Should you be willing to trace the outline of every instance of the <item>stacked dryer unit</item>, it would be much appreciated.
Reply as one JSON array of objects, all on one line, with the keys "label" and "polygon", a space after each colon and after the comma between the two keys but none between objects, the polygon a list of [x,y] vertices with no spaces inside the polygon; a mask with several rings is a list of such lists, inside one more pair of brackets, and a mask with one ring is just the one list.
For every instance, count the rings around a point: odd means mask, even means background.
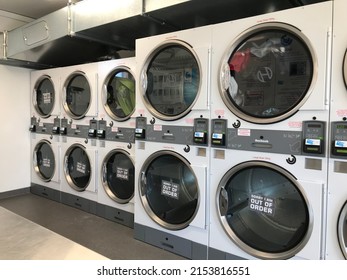
[{"label": "stacked dryer unit", "polygon": [[31,113],[31,122],[30,126],[31,136],[32,167],[31,174],[31,192],[36,194],[56,201],[60,201],[60,139],[59,135],[60,119],[60,68],[36,71],[31,71],[31,92],[32,96]]},{"label": "stacked dryer unit", "polygon": [[347,259],[347,187],[345,182],[347,178],[347,105],[347,34],[343,24],[347,7],[347,2],[342,0],[334,0],[334,7],[333,40],[332,63],[331,99],[330,130],[331,134],[329,168],[328,200],[327,223],[327,238],[326,259]]},{"label": "stacked dryer unit", "polygon": [[61,68],[62,110],[62,115],[60,132],[62,141],[62,168],[63,178],[61,184],[61,199],[63,203],[83,210],[92,213],[96,214],[97,196],[97,142],[96,138],[97,126],[97,83],[98,63],[91,63],[89,64],[70,66]]},{"label": "stacked dryer unit", "polygon": [[135,193],[135,217],[134,232],[135,238],[191,259],[207,259],[208,231],[208,183],[209,163],[208,132],[210,112],[209,103],[209,89],[211,49],[210,27],[198,28],[136,40],[137,84],[135,144],[135,179],[137,186]]},{"label": "stacked dryer unit", "polygon": [[327,188],[327,125],[329,118],[328,100],[330,53],[332,20],[332,0],[323,3],[305,6],[215,25],[213,29],[213,59],[211,92],[216,93],[212,95],[211,122],[211,159],[210,206],[211,216],[209,250],[209,259],[320,259],[324,257],[325,196]]},{"label": "stacked dryer unit", "polygon": [[133,116],[135,112],[135,58],[126,58],[121,59],[99,62],[99,117],[97,134],[98,140],[98,165],[99,183],[97,213],[100,216],[133,228],[134,222],[134,209],[135,169],[135,140],[134,136],[135,128],[135,120]]}]

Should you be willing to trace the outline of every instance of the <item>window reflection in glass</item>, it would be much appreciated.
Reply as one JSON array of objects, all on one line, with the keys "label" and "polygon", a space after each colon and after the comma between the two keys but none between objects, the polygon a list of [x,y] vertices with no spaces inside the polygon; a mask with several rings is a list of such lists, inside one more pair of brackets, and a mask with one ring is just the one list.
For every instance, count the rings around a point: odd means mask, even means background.
[{"label": "window reflection in glass", "polygon": [[178,116],[184,113],[187,113],[197,98],[199,90],[200,78],[200,72],[197,60],[189,50],[182,46],[176,45],[178,46],[169,46],[164,48],[157,53],[150,62],[148,67],[147,74],[148,83],[146,95],[150,104],[156,111],[165,116]]}]

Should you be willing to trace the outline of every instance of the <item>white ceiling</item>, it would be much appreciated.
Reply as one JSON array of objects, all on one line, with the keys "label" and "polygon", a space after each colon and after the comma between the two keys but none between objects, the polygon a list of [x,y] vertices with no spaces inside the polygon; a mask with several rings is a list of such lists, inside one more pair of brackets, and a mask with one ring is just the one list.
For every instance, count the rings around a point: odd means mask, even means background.
[{"label": "white ceiling", "polygon": [[0,32],[7,30],[11,30],[27,23],[33,20],[41,17],[67,6],[69,2],[77,2],[81,0],[16,0],[0,0]]}]

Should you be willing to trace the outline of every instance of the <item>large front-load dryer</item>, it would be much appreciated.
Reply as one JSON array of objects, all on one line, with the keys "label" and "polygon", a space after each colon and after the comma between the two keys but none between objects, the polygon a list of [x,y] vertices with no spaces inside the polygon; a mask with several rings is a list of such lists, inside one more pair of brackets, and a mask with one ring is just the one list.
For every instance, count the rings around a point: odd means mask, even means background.
[{"label": "large front-load dryer", "polygon": [[98,148],[98,163],[99,181],[97,215],[132,228],[134,227],[134,202],[135,180],[135,160],[134,145],[133,141],[125,142],[107,140],[109,141],[98,140],[102,143]]},{"label": "large front-load dryer", "polygon": [[31,71],[31,117],[36,119],[36,123],[32,124],[33,132],[37,131],[43,133],[59,135],[59,128],[60,126],[59,121],[61,113],[61,106],[60,75],[61,73],[60,68],[51,68],[53,69],[39,70]]},{"label": "large front-load dryer", "polygon": [[134,57],[129,57],[131,58],[117,59],[100,62],[98,66],[99,106],[99,119],[105,120],[108,127],[108,129],[125,128],[135,128],[135,122],[132,118],[135,111],[136,99],[135,86],[135,71],[136,62]]},{"label": "large front-load dryer", "polygon": [[97,192],[98,188],[97,179],[98,178],[97,171],[98,168],[97,163],[97,147],[92,139],[81,137],[69,137],[63,136],[62,147],[61,151],[62,157],[62,170],[61,191],[61,199],[62,203],[66,204],[90,213],[96,214],[97,202]]},{"label": "large front-load dryer", "polygon": [[291,157],[281,154],[230,150],[212,149],[210,193],[210,224],[209,259],[322,259],[324,247],[323,229],[324,225],[324,197],[327,187],[325,179],[326,161],[320,162],[324,165],[315,170],[307,167],[314,160],[301,156]]},{"label": "large front-load dryer", "polygon": [[60,155],[60,142],[56,140],[60,136],[55,135],[32,132],[31,135],[31,158],[32,162],[31,175],[31,182],[30,189],[32,193],[60,202],[60,181],[61,183],[60,172]]},{"label": "large front-load dryer", "polygon": [[[98,80],[98,63],[90,63],[88,64],[75,65],[61,68],[61,93],[62,119],[68,120],[69,127],[76,130],[76,126],[83,127],[88,127],[91,119],[95,119],[97,117],[98,107],[97,108],[98,100],[98,90],[97,86]],[[65,134],[66,134],[66,130],[59,132]]]},{"label": "large front-load dryer", "polygon": [[[236,136],[253,139],[253,132],[258,129],[264,129],[277,131],[277,137],[282,137],[283,131],[291,132],[296,131],[301,132],[304,120],[317,120],[327,124],[329,116],[329,77],[332,19],[332,1],[327,1],[322,3],[314,4],[214,25],[212,34],[213,48],[213,59],[211,75],[211,119],[219,119],[220,125],[233,129],[232,133]],[[227,142],[224,135],[217,133],[212,135],[212,145],[225,146]],[[313,146],[320,143],[314,142]]]},{"label": "large front-load dryer", "polygon": [[[136,40],[136,81],[136,90],[138,98],[136,98],[136,117],[142,117],[140,128],[136,123],[137,134],[142,140],[146,133],[156,134],[156,139],[165,132],[163,142],[170,141],[174,143],[186,144],[182,142],[181,132],[194,134],[193,127],[198,119],[210,119],[210,89],[211,39],[211,26],[197,28],[144,38]],[[204,136],[199,141],[207,143],[207,130],[203,130]]]},{"label": "large front-load dryer", "polygon": [[208,234],[208,217],[207,192],[208,160],[209,156],[208,149],[195,146],[177,144],[157,143],[142,141],[136,141],[135,181],[137,185],[135,192],[135,214],[134,235],[137,239],[190,259],[207,259]]},{"label": "large front-load dryer", "polygon": [[347,7],[347,2],[342,0],[334,0],[334,7],[333,43],[332,56],[331,108],[330,112],[331,130],[330,148],[329,171],[328,203],[327,220],[327,238],[326,259],[347,259],[347,187],[345,182],[347,177],[347,109],[347,34],[343,24]]}]

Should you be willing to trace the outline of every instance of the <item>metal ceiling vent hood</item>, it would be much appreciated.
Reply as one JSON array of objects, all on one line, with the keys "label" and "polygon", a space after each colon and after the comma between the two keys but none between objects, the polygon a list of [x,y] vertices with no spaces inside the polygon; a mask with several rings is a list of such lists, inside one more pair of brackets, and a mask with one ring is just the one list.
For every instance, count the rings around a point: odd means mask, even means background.
[{"label": "metal ceiling vent hood", "polygon": [[[35,69],[39,69],[71,65],[91,62],[134,55],[135,38],[171,31],[172,28],[167,29],[162,23],[150,20],[143,16],[144,10],[144,0],[129,0],[125,1],[105,0],[100,1],[84,0],[74,4],[70,3],[65,7],[54,12],[8,32],[4,31],[4,35],[0,42],[3,46],[0,64],[4,64]],[[167,1],[168,5],[183,1]]]},{"label": "metal ceiling vent hood", "polygon": [[116,58],[121,58],[134,55],[136,39],[169,32],[227,21],[260,14],[326,1],[328,0],[262,0],[260,5],[259,0],[216,0],[212,1],[198,0],[168,0],[164,1],[154,0],[85,0],[74,3],[70,0],[66,7],[10,31],[4,31],[0,41],[2,48],[0,55],[0,64],[5,64],[15,66],[37,69],[66,66]]}]

